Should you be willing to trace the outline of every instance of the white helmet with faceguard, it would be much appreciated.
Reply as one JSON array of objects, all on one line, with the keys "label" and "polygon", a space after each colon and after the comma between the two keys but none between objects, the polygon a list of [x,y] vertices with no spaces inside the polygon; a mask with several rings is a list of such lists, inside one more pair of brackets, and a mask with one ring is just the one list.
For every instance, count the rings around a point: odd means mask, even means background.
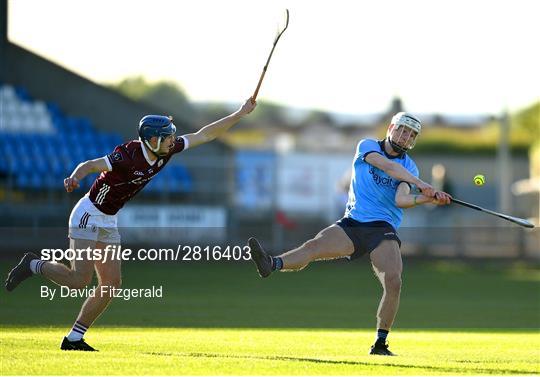
[{"label": "white helmet with faceguard", "polygon": [[386,136],[393,150],[398,153],[405,153],[414,147],[417,137],[420,133],[421,129],[421,123],[419,119],[406,112],[399,112],[393,116],[391,123]]}]

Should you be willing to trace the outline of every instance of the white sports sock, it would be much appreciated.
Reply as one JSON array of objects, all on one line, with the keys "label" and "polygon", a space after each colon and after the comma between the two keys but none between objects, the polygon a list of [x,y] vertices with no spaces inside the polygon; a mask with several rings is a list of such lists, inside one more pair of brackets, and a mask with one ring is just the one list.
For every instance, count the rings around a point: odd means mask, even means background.
[{"label": "white sports sock", "polygon": [[34,259],[30,261],[30,267],[31,271],[35,274],[42,274],[42,268],[45,263],[46,262],[40,259]]},{"label": "white sports sock", "polygon": [[67,337],[68,341],[72,341],[70,342],[81,340],[88,329],[86,326],[77,321],[76,321]]}]

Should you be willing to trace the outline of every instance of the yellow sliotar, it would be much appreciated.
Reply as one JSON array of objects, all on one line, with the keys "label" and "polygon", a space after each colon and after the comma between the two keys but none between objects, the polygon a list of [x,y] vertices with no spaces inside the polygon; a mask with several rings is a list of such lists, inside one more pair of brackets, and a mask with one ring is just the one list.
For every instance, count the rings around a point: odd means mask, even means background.
[{"label": "yellow sliotar", "polygon": [[478,174],[474,176],[473,181],[475,185],[480,186],[484,185],[485,183],[485,176],[481,174]]}]

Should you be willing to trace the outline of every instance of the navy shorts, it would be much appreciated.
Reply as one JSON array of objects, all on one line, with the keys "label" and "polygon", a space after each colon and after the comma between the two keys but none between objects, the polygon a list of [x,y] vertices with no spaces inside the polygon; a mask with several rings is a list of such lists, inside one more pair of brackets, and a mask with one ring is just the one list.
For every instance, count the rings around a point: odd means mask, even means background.
[{"label": "navy shorts", "polygon": [[396,240],[401,248],[401,241],[398,236],[396,230],[388,223],[384,221],[360,222],[348,217],[344,217],[335,223],[342,228],[353,243],[354,247],[354,253],[348,258],[352,260],[360,257],[367,253],[371,253],[381,242],[383,240]]}]

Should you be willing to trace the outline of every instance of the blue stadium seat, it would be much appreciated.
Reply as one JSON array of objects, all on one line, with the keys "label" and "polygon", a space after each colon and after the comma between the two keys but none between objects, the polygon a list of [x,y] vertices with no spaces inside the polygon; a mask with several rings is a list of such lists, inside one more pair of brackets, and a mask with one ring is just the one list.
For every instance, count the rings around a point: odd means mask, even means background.
[{"label": "blue stadium seat", "polygon": [[27,174],[31,173],[34,169],[34,165],[32,160],[29,155],[18,156],[20,157],[17,160],[16,167],[17,165],[17,171]]},{"label": "blue stadium seat", "polygon": [[18,98],[25,102],[32,102],[33,100],[29,93],[28,92],[24,87],[16,86],[15,88],[15,92]]},{"label": "blue stadium seat", "polygon": [[3,136],[5,135],[0,135],[0,173],[3,174],[7,174],[8,172],[9,165],[7,160],[8,158],[8,153],[7,148],[8,150],[7,144],[8,144]]},{"label": "blue stadium seat", "polygon": [[40,189],[41,189],[44,184],[44,176],[43,174],[36,171],[33,171],[30,175],[30,188],[35,190]]},{"label": "blue stadium seat", "polygon": [[0,175],[7,175],[9,170],[9,166],[7,160],[3,154],[1,152],[0,154]]},{"label": "blue stadium seat", "polygon": [[50,135],[46,134],[38,134],[40,133],[33,135],[32,139],[31,140],[32,147],[37,148],[37,149],[42,151],[45,147],[46,146],[49,139],[50,139]]},{"label": "blue stadium seat", "polygon": [[59,135],[62,135],[67,134],[67,130],[68,130],[66,121],[64,117],[62,116],[51,115],[51,120],[52,118],[53,125],[56,129],[58,131]]},{"label": "blue stadium seat", "polygon": [[111,147],[112,148],[123,143],[122,137],[119,134],[115,133],[110,133],[106,134],[107,141],[107,145]]},{"label": "blue stadium seat", "polygon": [[188,171],[184,166],[180,165],[176,165],[174,168],[175,185],[177,192],[182,192],[187,193],[193,191],[193,181],[191,176]]},{"label": "blue stadium seat", "polygon": [[43,178],[43,183],[45,188],[52,189],[59,189],[63,188],[63,181],[64,177],[50,172],[49,173],[44,175]]},{"label": "blue stadium seat", "polygon": [[18,170],[19,170],[17,166],[17,159],[15,153],[8,153],[7,156],[6,160],[7,170],[8,174],[14,175],[17,174]]},{"label": "blue stadium seat", "polygon": [[99,152],[97,147],[96,147],[94,143],[89,143],[84,145],[84,158],[85,160],[89,160],[99,158],[104,156],[99,153]]},{"label": "blue stadium seat", "polygon": [[52,175],[57,176],[64,176],[64,170],[63,165],[59,159],[55,156],[47,156],[48,158],[48,163],[49,169]]},{"label": "blue stadium seat", "polygon": [[78,135],[77,136],[71,140],[74,140],[76,144],[80,144],[85,149],[92,145],[96,143],[96,135],[93,133],[85,133]]},{"label": "blue stadium seat", "polygon": [[53,118],[55,117],[59,118],[63,118],[63,113],[60,109],[60,108],[57,103],[51,102],[46,102],[46,105],[47,109]]},{"label": "blue stadium seat", "polygon": [[17,175],[16,178],[15,182],[18,187],[24,189],[29,188],[30,184],[30,179],[28,174],[25,174],[21,173]]},{"label": "blue stadium seat", "polygon": [[176,164],[174,165],[168,166],[155,177],[149,185],[151,185],[149,192],[153,192],[160,191],[164,193],[186,193],[192,191],[192,180],[190,175],[185,167],[181,165]]},{"label": "blue stadium seat", "polygon": [[91,122],[88,118],[84,117],[77,117],[76,120],[78,129],[82,132],[85,133],[94,133],[95,131]]},{"label": "blue stadium seat", "polygon": [[82,190],[87,191],[90,189],[98,174],[90,174],[81,181],[83,182],[80,182],[80,186]]},{"label": "blue stadium seat", "polygon": [[23,173],[19,173],[16,177],[16,183],[18,187],[25,189],[36,190],[41,189],[44,184],[44,180],[42,179],[42,175],[36,172],[25,172]]},{"label": "blue stadium seat", "polygon": [[[0,173],[13,177],[13,181],[18,188],[31,190],[42,188],[57,190],[63,190],[63,179],[70,174],[80,162],[105,156],[113,151],[116,146],[122,144],[124,140],[118,133],[110,132],[101,132],[96,129],[88,117],[74,117],[65,115],[59,105],[53,101],[45,103],[46,111],[52,122],[55,134],[18,132],[13,134],[4,133],[0,134]],[[166,169],[151,182],[144,191],[155,192],[186,192],[192,189],[191,177],[185,168],[180,166],[173,166]],[[14,91],[18,99],[31,104],[28,108],[33,110],[37,108],[43,116],[43,106],[35,102],[26,89],[18,86]],[[86,190],[91,187],[96,176],[89,176],[81,182],[82,189]],[[29,127],[25,131],[32,131]]]},{"label": "blue stadium seat", "polygon": [[5,155],[3,150],[0,150],[0,175],[7,175],[9,172],[9,164],[7,158],[7,156]]},{"label": "blue stadium seat", "polygon": [[41,174],[46,174],[48,173],[50,169],[49,168],[48,161],[44,158],[41,156],[36,156],[38,157],[34,157],[34,167],[35,171]]}]

